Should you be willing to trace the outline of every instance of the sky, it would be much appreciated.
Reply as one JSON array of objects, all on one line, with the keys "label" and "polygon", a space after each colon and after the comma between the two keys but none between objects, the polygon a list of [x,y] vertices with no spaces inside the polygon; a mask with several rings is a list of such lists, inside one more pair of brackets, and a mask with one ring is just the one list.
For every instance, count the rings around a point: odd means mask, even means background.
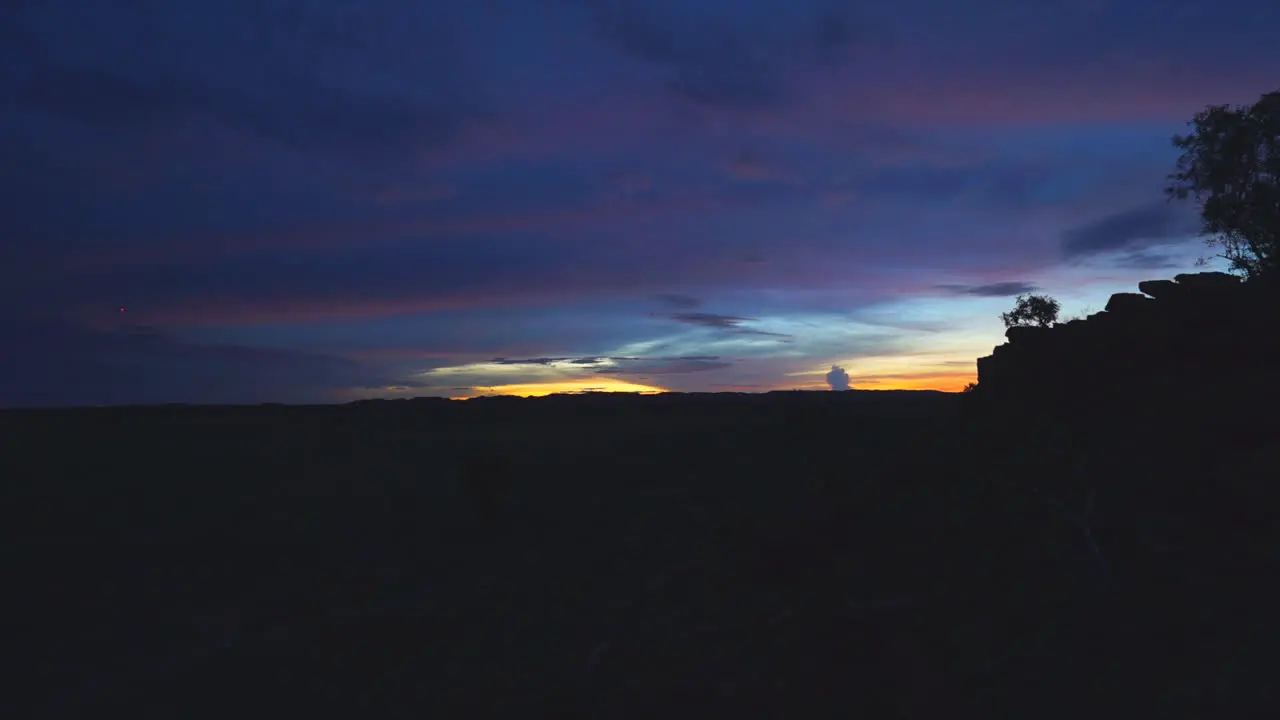
[{"label": "sky", "polygon": [[1280,4],[1258,0],[895,0],[891,2],[828,0],[228,0],[180,3],[157,0],[8,0],[0,5],[0,292],[0,406],[189,402],[342,402],[361,398],[545,393],[590,390],[959,389],[976,378],[975,360],[1005,340],[998,316],[1020,292],[1049,292],[1070,316],[1101,310],[1110,294],[1189,270],[1205,253],[1193,206],[1166,203],[1161,190],[1177,156],[1169,138],[1207,104],[1245,103],[1280,87]]}]

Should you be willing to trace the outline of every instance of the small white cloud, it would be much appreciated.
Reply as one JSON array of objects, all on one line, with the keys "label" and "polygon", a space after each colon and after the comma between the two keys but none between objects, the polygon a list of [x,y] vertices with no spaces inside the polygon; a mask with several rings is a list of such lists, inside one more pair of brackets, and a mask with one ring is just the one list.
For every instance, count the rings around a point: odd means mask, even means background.
[{"label": "small white cloud", "polygon": [[832,391],[851,390],[850,377],[844,368],[836,365],[833,365],[825,377]]}]

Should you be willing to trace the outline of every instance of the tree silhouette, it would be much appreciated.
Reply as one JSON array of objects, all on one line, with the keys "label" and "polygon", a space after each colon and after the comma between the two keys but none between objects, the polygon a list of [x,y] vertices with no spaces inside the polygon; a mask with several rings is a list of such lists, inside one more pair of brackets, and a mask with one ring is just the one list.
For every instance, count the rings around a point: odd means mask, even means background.
[{"label": "tree silhouette", "polygon": [[1193,129],[1189,134],[1173,136],[1173,144],[1182,150],[1175,172],[1170,174],[1166,194],[1172,199],[1192,198],[1201,204],[1202,234],[1210,246],[1220,247],[1234,270],[1250,278],[1272,273],[1277,266],[1277,243],[1280,238],[1280,91],[1263,94],[1254,104],[1232,108],[1226,105],[1209,106],[1187,123]]},{"label": "tree silhouette", "polygon": [[1021,326],[1037,326],[1044,327],[1053,325],[1056,321],[1061,307],[1058,301],[1047,295],[1020,295],[1016,298],[1014,310],[1002,313],[1000,317],[1006,328]]}]

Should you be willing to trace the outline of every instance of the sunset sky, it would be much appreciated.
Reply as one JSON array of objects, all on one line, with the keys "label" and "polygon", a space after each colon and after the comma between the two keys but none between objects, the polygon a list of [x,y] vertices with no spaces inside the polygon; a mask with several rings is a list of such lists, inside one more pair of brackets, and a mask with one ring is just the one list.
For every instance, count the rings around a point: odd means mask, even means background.
[{"label": "sunset sky", "polygon": [[1258,0],[1035,0],[850,2],[838,0],[219,0],[8,0],[0,9],[0,406],[141,402],[327,402],[365,398],[597,389],[709,391],[825,388],[834,365],[858,388],[959,388],[974,378],[976,359],[1004,340],[998,316],[1018,293],[1035,287],[1060,299],[1067,316],[1101,309],[1110,293],[1190,269],[1202,253],[1193,207],[1166,204],[1161,191],[1176,156],[1169,139],[1205,104],[1249,102],[1280,85],[1280,3]]}]

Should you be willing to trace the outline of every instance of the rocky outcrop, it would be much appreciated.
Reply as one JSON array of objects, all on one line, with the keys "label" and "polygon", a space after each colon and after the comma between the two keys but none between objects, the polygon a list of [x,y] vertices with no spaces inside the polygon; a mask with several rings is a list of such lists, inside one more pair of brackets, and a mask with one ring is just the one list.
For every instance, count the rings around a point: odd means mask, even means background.
[{"label": "rocky outcrop", "polygon": [[1132,293],[1117,293],[1112,295],[1104,309],[1105,311],[1113,313],[1131,313],[1144,311],[1150,307],[1151,299],[1144,294]]},{"label": "rocky outcrop", "polygon": [[1270,393],[1280,361],[1280,303],[1275,302],[1275,290],[1223,273],[1178,274],[1174,279],[1139,282],[1140,293],[1113,294],[1102,313],[1049,327],[1015,327],[1006,331],[1007,343],[996,347],[991,355],[978,359],[979,394],[1003,407],[1034,405],[1037,410],[1108,410],[1127,405],[1135,408],[1155,397],[1166,398],[1184,389],[1193,389],[1197,397],[1247,397],[1254,392]]},{"label": "rocky outcrop", "polygon": [[1184,286],[1180,286],[1177,282],[1170,280],[1151,280],[1139,282],[1138,286],[1139,292],[1156,299],[1165,298],[1176,296],[1178,292],[1182,290]]}]

